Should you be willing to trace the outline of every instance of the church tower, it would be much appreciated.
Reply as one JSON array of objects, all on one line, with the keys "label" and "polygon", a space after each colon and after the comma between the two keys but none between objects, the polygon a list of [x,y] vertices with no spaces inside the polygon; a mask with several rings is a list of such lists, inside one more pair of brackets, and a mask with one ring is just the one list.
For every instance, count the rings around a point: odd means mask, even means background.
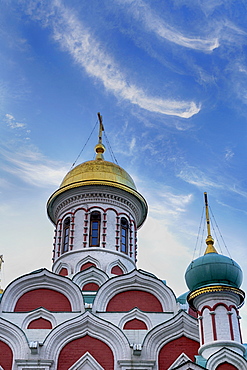
[{"label": "church tower", "polygon": [[55,230],[52,271],[43,268],[19,277],[10,283],[3,293],[0,302],[0,369],[9,370],[189,370],[247,370],[247,363],[241,338],[238,310],[244,299],[244,294],[239,288],[242,281],[242,270],[232,259],[218,254],[213,244],[206,201],[208,229],[207,248],[204,256],[192,261],[186,272],[186,281],[189,288],[188,302],[197,312],[199,318],[192,316],[184,297],[177,297],[167,284],[152,273],[136,269],[137,241],[137,230],[143,223],[147,215],[147,205],[145,199],[137,192],[134,182],[127,172],[117,165],[104,160],[105,147],[102,142],[103,120],[98,114],[100,123],[98,143],[95,148],[96,158],[81,164],[69,171],[58,188],[48,200],[47,209],[49,217],[55,226]]},{"label": "church tower", "polygon": [[211,235],[210,224],[208,209],[207,194],[205,193],[206,216],[208,235],[206,241],[207,247],[204,255],[191,262],[186,271],[185,276],[186,282],[190,290],[188,297],[188,301],[191,307],[197,311],[200,331],[200,343],[199,354],[208,360],[212,355],[220,350],[229,350],[237,353],[243,356],[245,352],[245,348],[242,343],[239,319],[240,319],[238,309],[243,303],[245,295],[240,288],[243,276],[240,266],[232,259],[226,256],[218,254],[214,246],[214,241]]},{"label": "church tower", "polygon": [[48,201],[47,208],[49,217],[55,226],[54,248],[53,255],[53,272],[65,276],[70,276],[89,267],[94,266],[106,272],[108,276],[119,275],[129,272],[136,268],[137,250],[137,230],[143,223],[147,215],[147,203],[141,194],[137,192],[134,181],[126,171],[116,164],[104,160],[105,147],[102,142],[102,131],[104,130],[100,114],[98,114],[100,123],[98,144],[95,146],[96,158],[81,164],[72,169],[64,178],[58,190],[53,193]]}]

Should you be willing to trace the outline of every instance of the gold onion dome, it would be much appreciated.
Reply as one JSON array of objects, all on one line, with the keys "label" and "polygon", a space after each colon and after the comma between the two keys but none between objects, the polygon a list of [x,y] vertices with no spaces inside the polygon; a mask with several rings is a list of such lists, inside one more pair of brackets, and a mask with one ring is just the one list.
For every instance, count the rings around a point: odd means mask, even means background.
[{"label": "gold onion dome", "polygon": [[53,214],[52,207],[59,195],[73,189],[85,186],[94,186],[92,185],[109,186],[123,190],[137,198],[141,207],[141,211],[142,215],[138,223],[138,228],[142,225],[146,218],[147,214],[147,203],[140,193],[137,192],[135,184],[132,178],[125,170],[115,163],[104,160],[103,153],[105,152],[105,148],[100,139],[99,143],[95,146],[96,158],[92,160],[82,163],[70,170],[64,178],[58,190],[53,193],[49,199],[47,205],[48,217],[55,223],[55,218]]},{"label": "gold onion dome", "polygon": [[60,189],[66,188],[66,190],[70,188],[74,188],[80,186],[100,184],[101,185],[108,185],[123,188],[131,193],[131,189],[136,191],[136,187],[133,180],[129,174],[122,168],[116,164],[103,159],[104,148],[102,144],[96,144],[95,150],[97,154],[95,160],[88,161],[78,165],[70,171],[68,173],[64,178],[60,186]]}]

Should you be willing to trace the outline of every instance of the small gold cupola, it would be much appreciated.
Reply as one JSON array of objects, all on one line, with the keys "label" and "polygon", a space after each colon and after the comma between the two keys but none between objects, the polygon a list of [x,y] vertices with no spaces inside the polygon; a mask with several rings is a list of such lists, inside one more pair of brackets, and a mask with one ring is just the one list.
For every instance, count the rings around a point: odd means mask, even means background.
[{"label": "small gold cupola", "polygon": [[102,117],[99,112],[98,114],[99,124],[99,129],[98,144],[96,144],[95,149],[94,147],[96,154],[96,160],[104,160],[104,158],[103,154],[105,151],[106,150],[105,147],[102,142],[102,133],[104,130],[102,118]]},{"label": "small gold cupola", "polygon": [[210,221],[209,217],[208,204],[207,194],[208,193],[204,192],[205,206],[206,214],[207,232],[208,234],[206,240],[207,247],[204,254],[213,253],[218,253],[214,246],[214,240],[211,235]]}]

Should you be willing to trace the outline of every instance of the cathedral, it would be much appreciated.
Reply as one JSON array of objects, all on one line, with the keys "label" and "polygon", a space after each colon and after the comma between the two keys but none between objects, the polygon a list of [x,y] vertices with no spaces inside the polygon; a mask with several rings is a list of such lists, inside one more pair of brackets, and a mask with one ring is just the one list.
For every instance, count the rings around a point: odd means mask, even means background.
[{"label": "cathedral", "polygon": [[191,262],[184,274],[189,291],[177,298],[169,286],[153,274],[136,268],[137,250],[137,232],[147,217],[148,207],[144,197],[138,192],[131,176],[119,166],[104,159],[105,148],[102,142],[103,125],[100,120],[99,139],[95,147],[96,157],[73,168],[64,178],[60,186],[50,197],[47,203],[48,216],[55,227],[53,246],[52,271],[41,269],[20,277],[11,282],[1,295],[0,308],[0,369],[7,370],[197,370],[234,370],[247,369],[246,346],[242,343],[239,310],[244,302],[244,293],[240,288],[242,280],[242,271],[239,265],[230,258],[217,253],[211,234],[206,195],[206,217],[208,234],[205,247],[205,254]]}]

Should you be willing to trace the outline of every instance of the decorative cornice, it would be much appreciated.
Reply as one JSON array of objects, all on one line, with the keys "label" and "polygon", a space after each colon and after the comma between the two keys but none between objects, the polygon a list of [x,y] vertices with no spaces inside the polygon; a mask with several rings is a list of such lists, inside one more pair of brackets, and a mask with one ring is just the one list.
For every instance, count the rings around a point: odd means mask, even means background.
[{"label": "decorative cornice", "polygon": [[108,193],[104,192],[86,192],[88,193],[79,194],[72,196],[68,197],[67,199],[63,201],[56,207],[55,216],[57,218],[59,214],[59,212],[63,210],[65,207],[71,206],[71,204],[77,204],[83,202],[81,201],[92,202],[102,202],[102,198],[104,202],[105,203],[117,206],[121,205],[121,207],[125,206],[126,209],[129,208],[134,212],[136,219],[138,216],[138,211],[136,207],[130,201],[125,198],[121,197],[118,195]]},{"label": "decorative cornice", "polygon": [[130,344],[126,336],[119,328],[108,321],[106,321],[88,312],[85,313],[63,323],[52,330],[43,343],[43,358],[46,359],[53,358],[57,364],[57,362],[60,351],[66,344],[75,339],[88,335],[98,339],[108,345],[113,352],[115,358],[128,359],[130,352]]},{"label": "decorative cornice", "polygon": [[244,291],[243,291],[238,288],[230,287],[231,286],[218,285],[214,285],[212,286],[208,286],[197,289],[189,293],[187,299],[189,303],[189,304],[193,306],[193,300],[197,297],[203,294],[209,293],[222,292],[227,292],[236,294],[239,298],[240,300],[240,304],[244,301],[245,295]]},{"label": "decorative cornice", "polygon": [[69,279],[69,278],[58,275],[45,269],[41,269],[22,276],[13,281],[6,289],[2,297],[1,304],[1,311],[9,312],[13,312],[16,304],[19,298],[25,293],[35,289],[50,289],[59,292],[65,296],[66,296],[70,303],[73,311],[80,312],[84,312],[84,303],[82,294],[80,288]]},{"label": "decorative cornice", "polygon": [[102,312],[106,311],[107,306],[109,302],[113,297],[119,293],[128,291],[129,290],[136,290],[145,291],[150,293],[154,295],[159,301],[161,305],[164,312],[168,312],[172,313],[177,312],[177,308],[175,296],[173,291],[158,278],[147,273],[135,269],[129,273],[117,276],[112,278],[105,283],[99,290],[94,302],[93,309],[94,313],[98,312]]}]

